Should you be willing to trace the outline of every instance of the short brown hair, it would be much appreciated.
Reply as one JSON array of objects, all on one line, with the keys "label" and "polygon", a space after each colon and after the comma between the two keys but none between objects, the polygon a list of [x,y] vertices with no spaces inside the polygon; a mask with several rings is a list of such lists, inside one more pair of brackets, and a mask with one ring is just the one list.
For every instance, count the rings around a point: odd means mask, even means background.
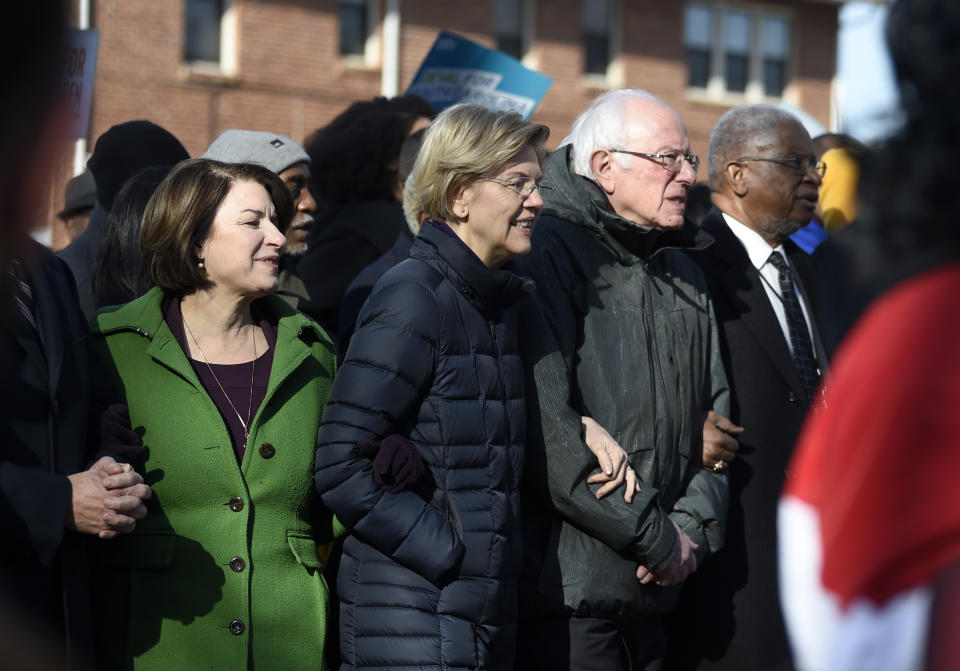
[{"label": "short brown hair", "polygon": [[217,212],[233,185],[239,182],[253,182],[263,186],[272,200],[279,221],[277,227],[285,231],[293,217],[294,207],[291,194],[279,177],[266,168],[254,164],[222,162],[198,158],[180,162],[162,182],[148,202],[143,217],[140,238],[144,265],[151,282],[167,292],[183,295],[208,287],[210,283],[195,251],[208,237]]},{"label": "short brown hair", "polygon": [[493,111],[474,104],[457,104],[446,109],[431,123],[426,132],[415,163],[405,188],[430,218],[435,220],[452,221],[454,216],[450,208],[450,200],[459,188],[480,176],[499,169],[529,145],[533,148],[541,165],[545,156],[544,144],[549,136],[549,129],[544,125],[523,120],[520,114],[510,111]]}]

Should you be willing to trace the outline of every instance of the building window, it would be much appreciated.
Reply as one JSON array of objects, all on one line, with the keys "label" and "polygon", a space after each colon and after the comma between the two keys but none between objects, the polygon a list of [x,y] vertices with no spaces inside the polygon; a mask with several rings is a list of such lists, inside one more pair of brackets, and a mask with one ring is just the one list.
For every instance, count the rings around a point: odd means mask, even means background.
[{"label": "building window", "polygon": [[611,60],[611,22],[613,11],[613,0],[583,0],[582,7],[583,40],[584,56],[584,72],[589,75],[597,75],[606,76]]},{"label": "building window", "polygon": [[221,45],[221,23],[224,12],[224,0],[187,0],[185,9],[186,13],[185,38],[185,60],[192,61],[219,62]]},{"label": "building window", "polygon": [[688,69],[688,85],[692,87],[706,88],[709,82],[711,69],[713,12],[710,8],[698,5],[692,5],[687,7],[685,15],[685,35],[686,57]]},{"label": "building window", "polygon": [[781,17],[767,17],[763,19],[761,39],[762,51],[763,85],[765,95],[771,97],[781,97],[786,85],[790,38],[790,26],[787,20]]},{"label": "building window", "polygon": [[752,16],[743,11],[726,11],[723,16],[724,74],[727,92],[736,93],[745,93],[749,76],[749,70]]},{"label": "building window", "polygon": [[232,73],[235,68],[234,41],[234,14],[232,10],[232,0],[185,0],[184,46],[184,59],[192,68],[207,69],[222,73]]},{"label": "building window", "polygon": [[791,43],[791,22],[784,14],[739,7],[734,8],[700,3],[686,5],[684,21],[684,38],[689,87],[694,90],[703,89],[711,98],[742,97],[750,101],[778,99],[783,96],[789,77],[789,59]]},{"label": "building window", "polygon": [[339,52],[341,56],[365,56],[366,43],[369,32],[367,0],[339,0],[338,4],[339,26]]},{"label": "building window", "polygon": [[528,0],[494,0],[494,8],[493,21],[498,50],[520,60],[525,57],[529,44],[530,7]]},{"label": "building window", "polygon": [[379,22],[379,0],[338,0],[339,38],[339,55],[348,62],[365,67],[376,67],[379,63],[379,41],[376,30]]}]

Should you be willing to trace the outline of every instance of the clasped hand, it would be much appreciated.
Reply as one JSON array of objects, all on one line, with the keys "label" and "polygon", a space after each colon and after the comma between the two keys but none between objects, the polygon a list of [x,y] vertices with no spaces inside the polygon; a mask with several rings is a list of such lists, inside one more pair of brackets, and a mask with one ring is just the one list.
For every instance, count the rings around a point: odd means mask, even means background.
[{"label": "clasped hand", "polygon": [[601,471],[590,475],[586,482],[590,484],[602,484],[595,493],[596,499],[601,499],[625,483],[624,500],[629,503],[637,492],[642,491],[638,476],[630,465],[628,455],[612,436],[601,425],[591,418],[584,416],[581,420],[582,437],[586,445],[596,458]]},{"label": "clasped hand", "polygon": [[67,476],[72,486],[72,503],[67,523],[68,528],[84,533],[95,534],[104,539],[112,538],[121,533],[130,533],[135,527],[136,521],[145,517],[147,512],[144,502],[152,496],[152,489],[144,483],[142,476],[128,464],[115,461],[112,457],[105,457],[98,460],[89,470]]},{"label": "clasped hand", "polygon": [[737,425],[727,418],[711,409],[705,418],[703,426],[703,447],[702,460],[704,468],[717,472],[724,470],[730,462],[734,459],[739,448],[737,437],[744,432],[744,428]]},{"label": "clasped hand", "polygon": [[660,586],[669,586],[678,584],[684,580],[697,569],[697,561],[694,551],[700,547],[671,519],[676,532],[676,539],[670,561],[662,570],[655,572],[642,565],[638,566],[636,573],[637,578],[643,585],[653,581]]}]

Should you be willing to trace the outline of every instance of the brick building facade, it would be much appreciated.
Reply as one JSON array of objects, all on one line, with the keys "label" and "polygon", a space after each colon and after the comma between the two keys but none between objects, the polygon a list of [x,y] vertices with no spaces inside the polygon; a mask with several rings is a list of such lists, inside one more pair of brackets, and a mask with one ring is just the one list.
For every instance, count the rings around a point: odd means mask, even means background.
[{"label": "brick building facade", "polygon": [[[766,0],[762,3],[698,0],[667,4],[658,0],[362,0],[91,0],[90,25],[101,32],[88,145],[114,123],[147,117],[174,133],[193,156],[201,153],[220,132],[231,127],[276,131],[300,141],[355,100],[406,88],[441,28],[483,44],[507,49],[555,81],[532,118],[551,127],[550,149],[563,138],[576,114],[602,90],[624,86],[646,88],[665,99],[686,120],[695,152],[705,156],[710,129],[721,113],[732,104],[763,101],[792,103],[829,128],[831,111],[831,84],[835,71],[839,2],[828,0]],[[72,167],[65,164],[52,193],[51,212],[57,211]]]}]

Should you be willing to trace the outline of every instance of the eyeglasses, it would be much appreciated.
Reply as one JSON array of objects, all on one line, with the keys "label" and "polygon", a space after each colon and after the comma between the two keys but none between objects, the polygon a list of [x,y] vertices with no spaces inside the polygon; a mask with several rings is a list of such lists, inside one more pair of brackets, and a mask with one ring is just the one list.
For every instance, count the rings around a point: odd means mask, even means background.
[{"label": "eyeglasses", "polygon": [[776,163],[787,167],[798,174],[806,175],[812,167],[820,177],[824,178],[827,167],[825,163],[821,161],[817,161],[815,157],[811,156],[801,157],[791,156],[793,157],[741,157],[732,162],[736,163],[756,161]]},{"label": "eyeglasses", "polygon": [[500,184],[509,188],[519,196],[525,200],[532,195],[534,191],[539,190],[542,197],[544,190],[549,191],[553,188],[546,184],[536,182],[536,180],[529,178],[509,180],[501,178],[482,176],[478,179],[490,181]]},{"label": "eyeglasses", "polygon": [[608,150],[615,153],[622,153],[658,161],[665,170],[674,173],[679,173],[682,169],[685,162],[688,162],[696,173],[700,165],[700,160],[697,155],[690,153],[685,153],[677,151],[673,151],[655,154],[617,149]]}]

